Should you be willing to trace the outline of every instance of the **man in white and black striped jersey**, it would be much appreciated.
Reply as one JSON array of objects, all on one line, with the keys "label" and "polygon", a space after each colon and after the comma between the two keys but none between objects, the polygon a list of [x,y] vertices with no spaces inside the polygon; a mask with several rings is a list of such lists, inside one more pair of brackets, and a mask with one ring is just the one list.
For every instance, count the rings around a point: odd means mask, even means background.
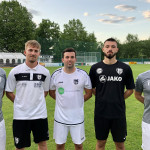
[{"label": "man in white and black striped jersey", "polygon": [[[63,150],[65,149],[65,145],[67,138],[67,137],[69,130],[76,150],[82,150],[83,148],[82,144],[85,139],[84,126],[84,101],[88,100],[92,95],[92,88],[90,79],[88,75],[85,71],[75,67],[76,57],[76,53],[74,49],[72,48],[68,48],[63,51],[63,55],[62,62],[64,63],[64,67],[57,70],[52,74],[50,82],[50,96],[55,99],[56,99],[54,122],[54,138],[57,145],[55,150]],[[83,94],[83,91],[85,91],[85,94]]]},{"label": "man in white and black striped jersey", "polygon": [[[14,103],[14,108],[13,127],[14,143],[15,141],[16,150],[20,149],[22,150],[26,147],[30,147],[31,143],[30,135],[31,131],[32,131],[34,139],[34,142],[38,144],[38,149],[41,150],[47,150],[47,146],[46,142],[49,138],[48,125],[47,116],[47,112],[45,98],[47,96],[49,89],[50,75],[49,71],[38,63],[38,58],[40,54],[41,45],[36,41],[34,40],[29,40],[25,45],[25,49],[24,54],[26,55],[26,59],[25,63],[22,64],[17,66],[10,71],[6,85],[6,94],[9,99]],[[16,88],[16,95],[14,92]]]}]

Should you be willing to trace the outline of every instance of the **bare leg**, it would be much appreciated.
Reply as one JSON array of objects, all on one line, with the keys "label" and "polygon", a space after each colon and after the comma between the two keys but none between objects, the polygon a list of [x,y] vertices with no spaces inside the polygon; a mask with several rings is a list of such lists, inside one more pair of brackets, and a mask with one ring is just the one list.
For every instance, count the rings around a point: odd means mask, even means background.
[{"label": "bare leg", "polygon": [[43,142],[39,142],[38,145],[38,150],[49,150],[47,149],[47,145],[46,141],[41,141]]},{"label": "bare leg", "polygon": [[81,144],[75,144],[75,150],[83,150],[83,145]]},{"label": "bare leg", "polygon": [[115,142],[116,148],[116,150],[125,150],[124,142]]},{"label": "bare leg", "polygon": [[56,150],[65,150],[65,144],[56,144]]},{"label": "bare leg", "polygon": [[97,150],[105,150],[105,145],[107,140],[97,140],[96,149]]}]

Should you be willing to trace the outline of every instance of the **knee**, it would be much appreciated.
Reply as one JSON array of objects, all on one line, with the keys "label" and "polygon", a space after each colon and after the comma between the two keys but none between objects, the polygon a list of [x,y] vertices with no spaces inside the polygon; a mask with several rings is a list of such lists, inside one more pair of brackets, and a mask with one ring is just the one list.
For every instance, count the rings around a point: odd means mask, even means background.
[{"label": "knee", "polygon": [[47,145],[46,141],[43,141],[38,143],[39,150],[47,150]]},{"label": "knee", "polygon": [[57,144],[57,146],[56,146],[58,150],[60,149],[60,150],[64,149],[65,144]]},{"label": "knee", "polygon": [[81,144],[75,144],[75,150],[82,150],[83,149],[83,145]]},{"label": "knee", "polygon": [[105,147],[106,141],[105,140],[103,141],[99,141],[98,139],[96,146],[98,149],[103,148]]},{"label": "knee", "polygon": [[123,142],[119,143],[115,143],[116,147],[117,150],[125,150],[125,147]]}]

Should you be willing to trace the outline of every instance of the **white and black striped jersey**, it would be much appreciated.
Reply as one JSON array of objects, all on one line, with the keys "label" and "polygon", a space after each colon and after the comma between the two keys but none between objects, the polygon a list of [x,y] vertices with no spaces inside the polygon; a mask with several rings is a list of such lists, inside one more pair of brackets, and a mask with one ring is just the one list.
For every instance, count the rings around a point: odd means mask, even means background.
[{"label": "white and black striped jersey", "polygon": [[78,68],[77,67],[74,73],[68,74],[63,71],[63,68],[61,68],[57,70],[52,74],[50,82],[50,90],[56,90],[56,96],[55,115],[55,121],[59,122],[60,123],[70,125],[79,124],[83,122],[84,120],[84,96],[83,94],[84,88],[89,89],[91,89],[91,83],[90,79],[88,75],[85,71]]},{"label": "white and black striped jersey", "polygon": [[14,103],[14,119],[26,120],[43,118],[47,118],[47,112],[45,99],[44,95],[44,91],[49,91],[50,75],[49,71],[44,67],[38,64],[35,68],[30,69],[25,63],[22,64],[17,66],[11,70],[8,76],[7,82],[6,85],[6,91],[10,92],[14,92],[16,88],[16,91]]}]

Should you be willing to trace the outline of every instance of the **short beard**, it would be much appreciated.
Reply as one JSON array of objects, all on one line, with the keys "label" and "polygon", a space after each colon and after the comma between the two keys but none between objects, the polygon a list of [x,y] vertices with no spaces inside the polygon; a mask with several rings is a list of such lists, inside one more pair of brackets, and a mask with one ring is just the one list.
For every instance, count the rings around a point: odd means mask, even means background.
[{"label": "short beard", "polygon": [[104,56],[109,59],[111,59],[115,56],[116,56],[117,53],[114,53],[112,56],[111,54],[107,55],[108,54],[104,53]]},{"label": "short beard", "polygon": [[31,63],[35,63],[37,61],[34,61],[30,60],[29,62]]}]

